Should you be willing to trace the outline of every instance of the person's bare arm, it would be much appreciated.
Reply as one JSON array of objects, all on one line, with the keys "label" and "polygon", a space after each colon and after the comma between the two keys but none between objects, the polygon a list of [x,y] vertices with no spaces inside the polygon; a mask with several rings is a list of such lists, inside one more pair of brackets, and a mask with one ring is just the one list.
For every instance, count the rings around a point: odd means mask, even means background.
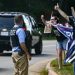
[{"label": "person's bare arm", "polygon": [[41,19],[44,24],[46,25],[46,20],[44,19],[44,15],[41,15]]},{"label": "person's bare arm", "polygon": [[22,49],[26,54],[29,60],[31,60],[31,57],[25,44],[26,43],[21,43],[20,45]]},{"label": "person's bare arm", "polygon": [[65,12],[60,9],[58,3],[57,4],[57,5],[53,8],[58,11],[62,17],[63,17],[68,21],[69,21],[69,17]]},{"label": "person's bare arm", "polygon": [[74,16],[75,18],[75,12],[74,7],[71,7],[72,16]]}]

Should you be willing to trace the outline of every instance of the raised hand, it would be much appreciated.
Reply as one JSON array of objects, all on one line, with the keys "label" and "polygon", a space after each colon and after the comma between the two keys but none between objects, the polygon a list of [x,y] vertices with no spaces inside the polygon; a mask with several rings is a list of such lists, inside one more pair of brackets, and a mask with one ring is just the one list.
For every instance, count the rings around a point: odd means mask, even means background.
[{"label": "raised hand", "polygon": [[75,12],[74,7],[71,7],[72,14],[75,18]]},{"label": "raised hand", "polygon": [[57,5],[55,5],[54,9],[57,10],[59,9],[59,4],[57,2]]},{"label": "raised hand", "polygon": [[44,17],[44,15],[41,15],[41,19],[45,18]]}]

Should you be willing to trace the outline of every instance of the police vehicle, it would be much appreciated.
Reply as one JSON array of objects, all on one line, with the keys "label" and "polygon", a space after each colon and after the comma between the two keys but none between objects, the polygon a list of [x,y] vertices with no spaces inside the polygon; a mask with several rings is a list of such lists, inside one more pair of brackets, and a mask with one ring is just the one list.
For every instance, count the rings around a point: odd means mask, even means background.
[{"label": "police vehicle", "polygon": [[8,50],[7,51],[11,50],[10,39],[10,30],[13,28],[14,24],[14,16],[18,15],[22,15],[22,16],[24,20],[24,26],[23,24],[25,31],[26,29],[27,35],[27,36],[29,39],[28,41],[27,39],[29,51],[31,54],[32,49],[36,50],[35,51],[35,54],[41,54],[42,52],[42,36],[38,28],[38,24],[36,22],[33,17],[25,13],[17,12],[0,12],[0,52],[1,54],[4,50]]}]

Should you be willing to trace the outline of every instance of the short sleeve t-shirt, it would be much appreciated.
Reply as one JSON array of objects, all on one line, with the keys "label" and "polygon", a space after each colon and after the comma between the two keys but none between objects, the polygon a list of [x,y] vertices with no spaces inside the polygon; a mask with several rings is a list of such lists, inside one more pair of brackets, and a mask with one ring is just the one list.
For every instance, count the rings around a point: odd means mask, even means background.
[{"label": "short sleeve t-shirt", "polygon": [[23,29],[21,28],[20,28],[16,31],[16,35],[18,35],[19,41],[19,43],[21,43],[25,42],[26,35]]},{"label": "short sleeve t-shirt", "polygon": [[53,33],[56,37],[57,41],[61,42],[62,41],[66,39],[66,37],[61,33],[56,29],[58,28],[56,28],[53,26],[52,25]]}]

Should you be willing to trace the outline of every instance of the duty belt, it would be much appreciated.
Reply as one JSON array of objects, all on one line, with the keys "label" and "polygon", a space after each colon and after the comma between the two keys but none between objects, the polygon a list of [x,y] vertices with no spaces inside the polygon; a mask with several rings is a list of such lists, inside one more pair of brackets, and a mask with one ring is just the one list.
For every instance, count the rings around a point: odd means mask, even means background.
[{"label": "duty belt", "polygon": [[23,52],[25,51],[20,50],[22,51],[15,51],[12,53],[19,53],[17,54],[21,56],[26,53]]}]

